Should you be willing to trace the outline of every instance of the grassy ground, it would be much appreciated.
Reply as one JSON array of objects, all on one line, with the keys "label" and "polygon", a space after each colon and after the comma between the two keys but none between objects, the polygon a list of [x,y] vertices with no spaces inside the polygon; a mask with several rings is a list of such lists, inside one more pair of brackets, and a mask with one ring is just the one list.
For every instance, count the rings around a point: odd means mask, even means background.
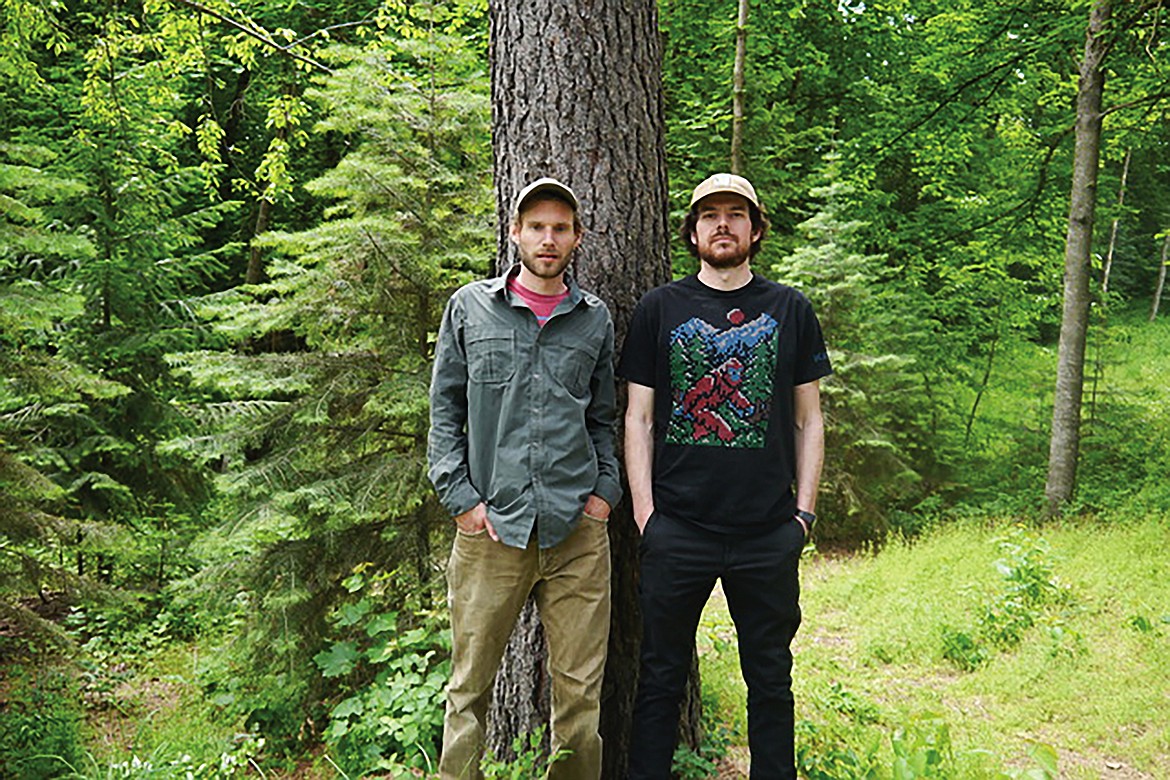
[{"label": "grassy ground", "polygon": [[[809,554],[802,573],[805,620],[795,645],[798,745],[805,749],[806,777],[851,780],[872,769],[874,778],[999,778],[1037,766],[1036,746],[1050,746],[1057,758],[1059,778],[1129,780],[1170,777],[1170,571],[1164,552],[1170,548],[1170,515],[1137,522],[1079,521],[1035,529],[974,522],[942,528],[913,543],[892,543],[877,553],[838,557]],[[109,706],[91,709],[87,745],[95,768],[136,755],[162,768],[188,754],[196,756],[195,764],[235,751],[232,724],[220,723],[199,698],[193,675],[201,660],[192,647],[172,647],[151,661],[148,680],[140,676],[108,691]],[[705,694],[717,720],[729,727],[731,748],[722,778],[746,776],[744,691],[738,668],[734,631],[720,592],[707,606],[699,636]],[[308,760],[297,771],[266,768],[269,777],[336,777],[322,760]],[[895,751],[929,762],[932,749],[941,757],[918,773],[894,775]],[[968,656],[955,652],[955,636],[969,639]],[[993,642],[987,636],[1014,633],[1016,640]],[[1040,595],[1030,601],[1024,594],[1034,585]]]},{"label": "grassy ground", "polygon": [[[1013,535],[1011,522],[950,525],[912,543],[891,543],[878,553],[843,557],[807,556],[803,572],[805,622],[795,643],[798,738],[805,775],[822,780],[852,780],[872,768],[874,778],[997,778],[1035,766],[1046,745],[1058,756],[1058,777],[1072,780],[1170,778],[1170,571],[1165,551],[1170,548],[1170,487],[1155,478],[1117,514]],[[200,697],[195,671],[205,660],[191,647],[170,647],[127,680],[104,679],[91,706],[86,743],[95,777],[115,777],[103,767],[135,755],[161,768],[192,754],[197,762],[239,757],[247,750],[233,739],[239,724],[224,723]],[[1114,462],[1122,447],[1136,448],[1151,475],[1166,470],[1165,409],[1170,402],[1170,317],[1148,326],[1142,312],[1128,312],[1100,351],[1110,390],[1100,402],[1128,403],[1141,436],[1095,431],[1083,451],[1082,482],[1095,490],[1087,504],[1123,494]],[[1042,484],[1042,473],[1021,473],[1020,438],[1028,430],[1036,451],[1034,469],[1043,468],[1046,441],[1042,434],[1051,412],[1051,356],[1031,347],[1005,355],[982,401],[971,444],[986,449],[986,480],[998,493],[1014,483]],[[714,716],[730,730],[731,749],[724,778],[746,768],[744,693],[736,656],[735,637],[725,604],[717,592],[706,610],[699,638],[705,694],[714,704]],[[318,755],[285,772],[266,766],[267,777],[332,778],[338,774]],[[1028,600],[1027,585],[1038,586],[1038,597]],[[1015,552],[1001,545],[1006,536],[1017,546]],[[900,753],[907,766],[893,774]]]},{"label": "grassy ground", "polygon": [[[932,777],[998,777],[1000,771],[1036,765],[1029,753],[1044,744],[1056,750],[1060,778],[1170,778],[1170,579],[1164,551],[1170,548],[1170,516],[1118,526],[1103,520],[1014,532],[1010,523],[948,527],[912,544],[894,543],[876,554],[844,558],[808,557],[803,573],[805,621],[795,644],[797,719],[805,722],[802,737],[816,741],[828,736],[862,756],[872,750],[881,776],[890,776],[895,747],[950,740],[950,768]],[[744,743],[744,693],[733,645],[734,634],[721,594],[716,594],[706,610],[700,637],[705,692],[718,701],[719,718],[733,730],[732,743]],[[1043,583],[1042,596],[1029,602],[1021,585]],[[965,657],[954,637],[966,637],[972,645]],[[986,636],[1017,635],[1015,641],[990,642]]]}]

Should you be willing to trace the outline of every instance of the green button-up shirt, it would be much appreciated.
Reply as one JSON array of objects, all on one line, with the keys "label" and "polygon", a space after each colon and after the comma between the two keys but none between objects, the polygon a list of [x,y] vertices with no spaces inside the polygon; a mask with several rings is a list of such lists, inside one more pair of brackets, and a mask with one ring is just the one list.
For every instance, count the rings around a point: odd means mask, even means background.
[{"label": "green button-up shirt", "polygon": [[518,268],[507,275],[466,285],[454,294],[447,305],[439,332],[430,393],[429,476],[447,512],[458,516],[482,501],[501,541],[513,547],[526,547],[535,527],[540,548],[549,548],[564,540],[575,527],[589,494],[595,494],[613,506],[622,497],[614,445],[616,406],[614,378],[614,328],[606,304],[565,277],[569,292],[542,328],[527,305],[507,289],[506,281]]}]

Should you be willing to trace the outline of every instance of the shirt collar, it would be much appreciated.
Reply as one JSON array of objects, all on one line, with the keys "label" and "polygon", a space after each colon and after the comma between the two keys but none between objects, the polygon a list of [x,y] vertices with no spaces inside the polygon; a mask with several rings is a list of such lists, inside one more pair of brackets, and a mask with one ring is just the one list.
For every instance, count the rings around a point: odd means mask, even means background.
[{"label": "shirt collar", "polygon": [[[505,299],[509,299],[507,287],[507,281],[519,275],[520,263],[515,263],[505,273],[489,280],[488,289],[491,294],[503,295]],[[568,291],[567,300],[575,307],[583,298],[582,291],[570,273],[566,272],[563,279]]]}]

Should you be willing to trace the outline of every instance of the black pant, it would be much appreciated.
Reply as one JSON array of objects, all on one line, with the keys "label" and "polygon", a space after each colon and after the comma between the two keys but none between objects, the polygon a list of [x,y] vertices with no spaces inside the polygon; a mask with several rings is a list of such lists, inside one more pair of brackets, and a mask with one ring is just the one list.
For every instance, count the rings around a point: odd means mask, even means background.
[{"label": "black pant", "polygon": [[736,627],[741,667],[748,691],[748,724],[752,780],[796,779],[794,744],[794,704],[791,689],[792,654],[789,646],[800,624],[798,562],[805,541],[802,527],[794,519],[779,520],[773,529],[761,535],[745,537],[716,534],[656,513],[649,520],[642,541],[640,596],[644,629],[639,684],[635,705],[629,780],[668,780],[677,737],[680,701],[684,692],[698,620],[717,579],[721,579],[729,610]]}]

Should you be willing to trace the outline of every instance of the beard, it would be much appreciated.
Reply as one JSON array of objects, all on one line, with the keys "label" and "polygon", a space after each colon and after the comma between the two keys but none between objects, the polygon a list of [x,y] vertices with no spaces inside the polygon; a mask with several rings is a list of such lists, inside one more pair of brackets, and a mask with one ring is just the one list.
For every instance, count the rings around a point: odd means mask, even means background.
[{"label": "beard", "polygon": [[742,250],[738,249],[734,252],[717,254],[708,249],[699,253],[700,260],[709,266],[716,269],[729,269],[738,267],[748,262],[750,258],[750,250]]},{"label": "beard", "polygon": [[545,279],[554,279],[561,275],[567,268],[570,262],[572,254],[567,255],[555,263],[549,263],[534,255],[530,255],[520,252],[520,259],[523,266],[532,274],[538,278]]}]

